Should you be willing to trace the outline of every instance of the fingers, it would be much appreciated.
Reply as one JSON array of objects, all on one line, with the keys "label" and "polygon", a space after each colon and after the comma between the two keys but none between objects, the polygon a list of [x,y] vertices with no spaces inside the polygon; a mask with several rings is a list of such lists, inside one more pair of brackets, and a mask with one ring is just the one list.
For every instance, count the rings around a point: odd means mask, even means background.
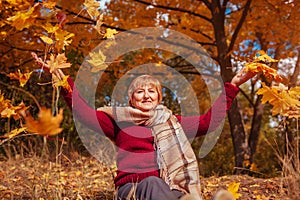
[{"label": "fingers", "polygon": [[36,53],[32,52],[31,54],[37,64],[44,69],[49,72],[50,68],[50,66],[43,61],[40,57],[38,57]]}]

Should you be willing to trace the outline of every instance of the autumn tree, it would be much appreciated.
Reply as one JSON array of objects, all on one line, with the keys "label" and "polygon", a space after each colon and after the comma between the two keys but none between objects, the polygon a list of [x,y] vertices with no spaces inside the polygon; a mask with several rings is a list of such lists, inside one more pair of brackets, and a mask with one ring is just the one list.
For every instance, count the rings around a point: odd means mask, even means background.
[{"label": "autumn tree", "polygon": [[[43,62],[50,64],[53,68],[64,68],[72,66],[69,72],[71,76],[75,75],[83,60],[98,43],[110,37],[117,33],[139,27],[163,27],[178,31],[189,36],[202,45],[219,66],[219,71],[223,81],[229,81],[245,62],[251,62],[253,57],[257,55],[256,50],[263,50],[277,60],[299,56],[298,45],[299,47],[298,36],[299,6],[296,1],[268,0],[253,0],[227,0],[169,1],[163,0],[158,2],[145,0],[121,0],[105,2],[105,7],[100,8],[100,2],[91,0],[81,1],[46,1],[42,2],[5,0],[1,2],[1,52],[0,76],[7,80],[7,75],[12,72],[11,77],[18,79],[26,73],[33,73],[39,82],[48,82],[53,80],[44,81],[41,67],[33,63],[30,52],[34,52],[43,58]],[[241,91],[253,108],[252,124],[249,131],[244,126],[245,109],[236,99],[228,115],[235,155],[235,166],[239,169],[245,167],[255,153],[265,106],[261,105],[262,95],[256,96],[256,90],[260,85],[258,79],[250,83],[250,93]],[[103,81],[99,85],[101,95],[100,104],[105,100],[105,94],[109,93],[115,82],[128,70],[139,64],[150,62],[167,64],[181,73],[193,84],[203,84],[200,75],[194,67],[177,55],[159,50],[148,50],[143,49],[123,56],[109,66],[104,74]],[[291,86],[298,85],[299,69],[299,58],[296,65],[289,69],[284,62],[279,64],[272,62],[274,67],[291,78]],[[30,91],[38,94],[40,86],[31,84]],[[273,81],[262,75],[261,80],[271,86]],[[65,84],[58,82],[54,87],[53,93],[57,92],[57,88]],[[208,67],[209,75],[214,76],[216,71]],[[94,69],[97,72],[104,69],[96,65]],[[196,91],[206,87],[194,86]],[[87,78],[81,81],[87,82],[91,80]],[[167,55],[161,60],[162,55]],[[102,59],[103,64],[106,59]]]}]

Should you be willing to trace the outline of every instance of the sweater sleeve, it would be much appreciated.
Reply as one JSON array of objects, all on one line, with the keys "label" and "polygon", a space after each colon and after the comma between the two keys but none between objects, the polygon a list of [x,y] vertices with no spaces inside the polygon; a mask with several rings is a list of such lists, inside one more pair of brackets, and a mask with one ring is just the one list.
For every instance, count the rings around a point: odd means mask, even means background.
[{"label": "sweater sleeve", "polygon": [[74,85],[73,81],[69,76],[67,80],[72,90],[73,91],[68,91],[67,89],[63,88],[62,87],[61,93],[70,109],[72,110],[73,114],[73,116],[87,127],[97,132],[102,133],[103,133],[112,140],[114,140],[115,136],[115,132],[114,127],[116,127],[115,125],[115,121],[109,116],[105,113],[101,111],[98,111],[90,107],[82,97],[77,89]]},{"label": "sweater sleeve", "polygon": [[226,82],[225,85],[225,92],[221,93],[220,95],[209,110],[205,114],[198,116],[176,116],[180,123],[181,123],[184,130],[188,138],[192,138],[207,134],[207,133],[215,130],[221,123],[225,117],[232,104],[233,101],[237,95],[239,91],[239,88],[235,86],[230,83]]}]

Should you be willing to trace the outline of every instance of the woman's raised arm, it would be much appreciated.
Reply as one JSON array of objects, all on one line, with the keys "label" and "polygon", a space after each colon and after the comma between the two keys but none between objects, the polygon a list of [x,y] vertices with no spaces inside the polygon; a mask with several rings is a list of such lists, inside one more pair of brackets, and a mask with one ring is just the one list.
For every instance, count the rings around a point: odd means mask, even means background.
[{"label": "woman's raised arm", "polygon": [[[221,124],[232,104],[232,103],[239,91],[238,85],[239,86],[247,81],[256,75],[254,72],[246,71],[242,69],[242,70],[233,77],[230,83],[228,82],[225,83],[225,90],[214,103],[211,109],[208,110],[208,112],[200,116],[189,116],[185,117],[181,116],[176,116],[181,123],[184,130],[188,138],[193,138],[199,136],[204,135],[211,131],[213,131]],[[212,111],[213,109],[215,112],[212,118]]]},{"label": "woman's raised arm", "polygon": [[[79,121],[87,127],[99,133],[103,133],[112,140],[114,140],[115,134],[115,127],[117,127],[114,120],[102,111],[98,111],[90,107],[82,97],[79,92],[76,88],[72,79],[69,77],[67,78],[68,83],[72,89],[72,92],[62,87],[61,93],[70,109],[72,109],[73,113]],[[41,58],[39,58],[35,53],[31,53],[36,62],[40,66],[47,71],[50,72],[50,66],[43,62]],[[65,75],[61,69],[55,69],[51,74],[55,76],[60,80],[64,79]],[[73,99],[76,99],[76,102],[73,102]]]}]

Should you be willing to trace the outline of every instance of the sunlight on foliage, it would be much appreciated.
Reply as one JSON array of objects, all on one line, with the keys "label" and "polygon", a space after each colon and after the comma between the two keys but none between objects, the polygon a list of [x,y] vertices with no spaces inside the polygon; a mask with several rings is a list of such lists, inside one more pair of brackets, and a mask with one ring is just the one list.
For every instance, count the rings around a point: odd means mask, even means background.
[{"label": "sunlight on foliage", "polygon": [[273,106],[272,111],[272,115],[280,114],[283,116],[292,117],[296,117],[295,115],[291,116],[289,115],[290,111],[299,111],[300,109],[300,100],[299,102],[300,95],[299,88],[297,88],[291,91],[285,86],[283,84],[279,84],[278,88],[277,86],[269,87],[265,85],[267,84],[262,83],[262,88],[257,91],[257,94],[262,95],[263,95],[262,99],[262,103],[264,103],[268,102]]}]

